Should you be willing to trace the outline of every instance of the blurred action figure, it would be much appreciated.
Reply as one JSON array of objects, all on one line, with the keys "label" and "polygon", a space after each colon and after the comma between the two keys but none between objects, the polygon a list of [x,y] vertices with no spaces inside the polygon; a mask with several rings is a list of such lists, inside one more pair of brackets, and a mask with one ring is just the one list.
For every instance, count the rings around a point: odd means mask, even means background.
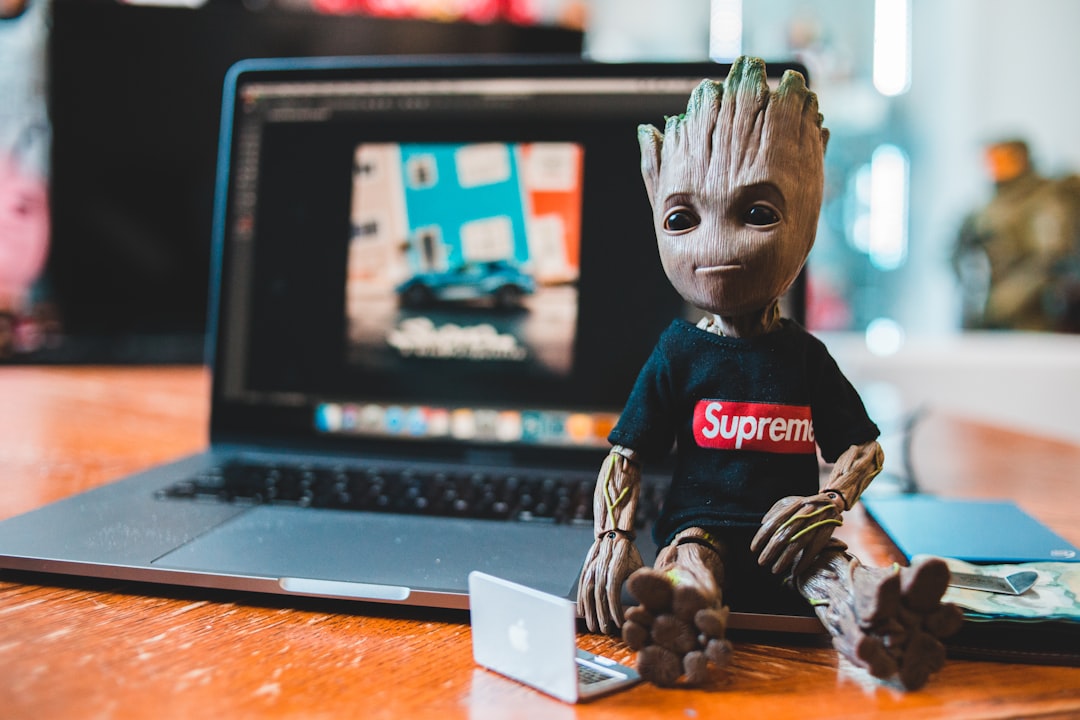
[{"label": "blurred action figure", "polygon": [[27,341],[27,333],[37,325],[29,319],[33,309],[30,296],[32,287],[45,265],[49,239],[48,230],[47,191],[44,180],[24,170],[15,157],[0,157],[0,360],[10,357],[18,351],[37,346],[36,340]]},{"label": "blurred action figure", "polygon": [[985,150],[986,168],[995,185],[995,192],[988,204],[965,219],[951,260],[962,286],[965,328],[1080,332],[1080,175],[1056,179],[1042,177],[1032,165],[1027,144],[1019,139],[990,144]]},{"label": "blurred action figure", "polygon": [[45,0],[0,0],[0,123],[0,361],[25,355],[42,347],[47,333],[55,326],[51,309],[41,302],[42,274],[50,246],[47,179],[49,132],[45,98],[45,51],[50,4]]},{"label": "blurred action figure", "polygon": [[[721,594],[765,613],[782,599],[813,607],[840,652],[875,676],[917,689],[945,662],[941,638],[959,628],[960,610],[940,601],[949,580],[948,567],[937,558],[908,567],[870,568],[862,565],[832,533],[883,465],[877,427],[823,344],[797,324],[780,316],[778,300],[796,278],[813,244],[823,194],[825,145],[828,139],[816,101],[800,73],[787,71],[776,90],[770,91],[761,59],[739,58],[723,85],[706,80],[692,93],[685,114],[668,119],[663,133],[648,125],[639,128],[643,172],[664,272],[685,301],[709,313],[697,326],[677,319],[663,334],[639,376],[610,440],[614,446],[599,473],[594,501],[596,539],[583,566],[577,602],[590,629],[611,632],[621,627],[624,640],[638,651],[638,669],[644,678],[661,686],[706,682],[710,667],[726,664],[731,647],[724,637],[728,613]],[[661,549],[653,567],[644,567],[632,540],[643,463],[662,459],[676,446],[675,473],[653,533]],[[640,604],[623,613],[620,598],[623,582]],[[826,479],[819,476],[817,450],[834,467]]]}]

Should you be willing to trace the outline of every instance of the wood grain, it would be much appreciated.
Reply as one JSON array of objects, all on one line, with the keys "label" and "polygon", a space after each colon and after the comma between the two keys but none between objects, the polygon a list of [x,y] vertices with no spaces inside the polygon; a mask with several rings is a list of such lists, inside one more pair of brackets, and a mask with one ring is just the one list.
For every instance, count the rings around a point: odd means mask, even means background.
[{"label": "wood grain", "polygon": [[[1080,717],[1080,669],[953,660],[920,691],[910,694],[872,680],[813,638],[736,637],[732,666],[702,690],[660,690],[647,685],[583,706],[567,706],[474,666],[465,613],[322,601],[295,601],[240,594],[0,572],[0,718],[189,718],[193,717],[378,718],[658,718],[830,718],[874,716],[923,718]],[[201,368],[0,368],[0,519],[205,446],[209,378]],[[941,494],[1012,498],[1074,543],[1080,544],[1078,521],[1080,447],[930,415],[914,438],[915,467],[924,485]],[[888,543],[857,508],[841,532],[865,559],[880,563],[896,557]],[[582,646],[628,662],[632,658],[619,641],[585,634]]]}]

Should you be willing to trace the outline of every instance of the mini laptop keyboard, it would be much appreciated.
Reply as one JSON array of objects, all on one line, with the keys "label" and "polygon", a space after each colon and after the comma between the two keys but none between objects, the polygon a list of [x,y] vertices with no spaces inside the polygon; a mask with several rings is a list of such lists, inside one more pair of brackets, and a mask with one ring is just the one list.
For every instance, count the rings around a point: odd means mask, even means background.
[{"label": "mini laptop keyboard", "polygon": [[604,673],[597,670],[586,665],[582,662],[578,660],[577,665],[577,672],[579,684],[589,685],[612,679],[613,675],[609,673]]},{"label": "mini laptop keyboard", "polygon": [[[535,474],[487,471],[448,472],[407,467],[284,465],[249,462],[230,462],[181,481],[158,493],[164,498],[249,504],[280,504],[304,507],[538,522],[592,525],[595,474],[569,473]],[[636,520],[639,527],[656,516],[663,490],[654,483],[643,483]]]}]

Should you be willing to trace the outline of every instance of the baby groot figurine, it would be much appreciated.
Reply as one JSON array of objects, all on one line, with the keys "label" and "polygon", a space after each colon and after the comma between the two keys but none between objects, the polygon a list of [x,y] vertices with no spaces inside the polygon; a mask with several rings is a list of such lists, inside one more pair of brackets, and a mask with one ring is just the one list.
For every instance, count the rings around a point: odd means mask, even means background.
[{"label": "baby groot figurine", "polygon": [[[578,603],[591,631],[612,632],[621,627],[624,640],[637,651],[641,676],[661,686],[705,681],[711,665],[724,665],[731,649],[724,637],[728,612],[721,599],[740,596],[769,605],[773,596],[811,604],[840,652],[875,676],[918,689],[943,664],[945,652],[939,639],[959,629],[960,613],[955,606],[940,603],[950,575],[939,559],[903,568],[874,569],[862,566],[831,533],[882,467],[877,427],[821,342],[792,321],[780,317],[778,300],[799,274],[813,243],[823,192],[823,159],[828,137],[816,100],[799,73],[787,71],[777,90],[770,92],[761,59],[739,58],[723,85],[705,80],[692,92],[685,115],[668,118],[663,134],[650,125],[639,128],[643,175],[652,210],[662,266],[683,299],[709,314],[695,326],[677,319],[663,334],[639,376],[610,440],[615,445],[601,468],[594,498],[596,539],[582,569]],[[664,458],[676,446],[675,474],[653,532],[661,549],[652,568],[644,567],[632,539],[643,462]],[[624,582],[639,604],[623,613],[619,596]],[[834,469],[820,482],[817,450]]]}]

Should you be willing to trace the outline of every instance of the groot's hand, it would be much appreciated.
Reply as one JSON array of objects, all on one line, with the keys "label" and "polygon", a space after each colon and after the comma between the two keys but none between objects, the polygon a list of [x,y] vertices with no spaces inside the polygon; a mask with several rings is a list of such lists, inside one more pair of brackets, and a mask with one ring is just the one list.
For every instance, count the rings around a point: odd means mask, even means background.
[{"label": "groot's hand", "polygon": [[592,632],[614,633],[623,624],[623,612],[620,595],[623,583],[630,574],[642,566],[640,555],[633,543],[633,527],[640,489],[640,467],[634,460],[635,454],[632,449],[616,445],[606,458],[600,470],[594,492],[594,526],[596,539],[589,551],[581,573],[578,594],[578,609]]},{"label": "groot's hand", "polygon": [[623,623],[623,610],[621,600],[621,592],[623,584],[629,575],[643,565],[640,554],[627,533],[611,531],[604,534],[593,543],[583,566],[578,591],[578,610],[585,619],[590,631],[614,634]]},{"label": "groot's hand", "polygon": [[796,574],[801,573],[829,542],[836,527],[842,524],[841,511],[843,500],[837,493],[826,491],[810,497],[790,496],[779,500],[763,518],[761,527],[751,542],[751,552],[759,553],[758,562],[761,566],[772,565],[773,574],[783,574],[790,571]]}]

